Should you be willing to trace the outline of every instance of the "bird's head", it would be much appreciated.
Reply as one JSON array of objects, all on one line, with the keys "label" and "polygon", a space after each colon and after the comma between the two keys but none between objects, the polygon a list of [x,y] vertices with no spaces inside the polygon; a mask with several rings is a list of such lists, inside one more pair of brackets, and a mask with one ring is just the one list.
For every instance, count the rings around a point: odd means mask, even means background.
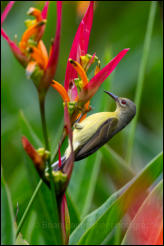
[{"label": "bird's head", "polygon": [[122,116],[126,116],[127,117],[127,121],[129,121],[135,116],[136,112],[136,106],[130,99],[126,98],[119,97],[110,92],[106,91],[103,91],[109,95],[115,100],[117,108],[116,109],[117,111],[121,113]]}]

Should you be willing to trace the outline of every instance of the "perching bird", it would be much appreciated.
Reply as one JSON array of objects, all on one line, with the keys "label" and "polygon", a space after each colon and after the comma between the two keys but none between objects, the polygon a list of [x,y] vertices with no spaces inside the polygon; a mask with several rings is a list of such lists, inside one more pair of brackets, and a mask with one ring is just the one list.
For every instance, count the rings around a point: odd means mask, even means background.
[{"label": "perching bird", "polygon": [[[136,105],[130,100],[126,98],[122,98],[115,95],[107,91],[104,91],[114,99],[116,103],[116,110],[113,112],[101,112],[93,114],[85,118],[82,122],[74,124],[73,137],[73,141],[74,161],[78,161],[87,157],[93,153],[106,143],[118,132],[122,129],[132,120],[136,113]],[[70,142],[64,155],[61,159],[62,163],[62,167],[63,167],[70,155],[71,151]],[[52,165],[54,171],[59,169],[58,165],[58,161],[53,164]]]}]

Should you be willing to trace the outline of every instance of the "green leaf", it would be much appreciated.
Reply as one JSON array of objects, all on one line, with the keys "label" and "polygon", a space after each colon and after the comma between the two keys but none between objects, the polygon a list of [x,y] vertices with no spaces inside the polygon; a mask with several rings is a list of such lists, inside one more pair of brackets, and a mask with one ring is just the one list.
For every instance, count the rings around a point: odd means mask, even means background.
[{"label": "green leaf", "polygon": [[100,153],[97,153],[84,160],[77,164],[75,163],[76,166],[73,168],[75,169],[72,177],[71,178],[69,189],[69,193],[70,193],[72,198],[78,209],[80,216],[83,217],[87,212],[90,207],[90,204],[92,200],[94,190],[99,169],[100,162],[101,160]]},{"label": "green leaf", "polygon": [[35,133],[32,128],[30,124],[26,118],[22,110],[21,112],[20,110],[19,117],[21,128],[22,134],[27,137],[30,142],[36,146],[34,147],[41,147],[43,145],[41,141]]},{"label": "green leaf", "polygon": [[127,184],[121,189],[115,193],[99,208],[87,216],[79,225],[74,231],[71,235],[70,240],[70,244],[76,245],[74,244],[82,245],[80,244],[89,245],[94,244],[98,245],[101,244],[108,234],[112,231],[115,226],[125,214],[128,210],[142,195],[152,184],[156,179],[162,172],[163,168],[163,163],[162,161],[163,153],[158,154],[146,167]]},{"label": "green leaf", "polygon": [[162,230],[163,212],[162,214],[163,208],[163,180],[157,184],[147,197],[137,212],[134,218],[130,224],[122,242],[122,245],[158,245],[157,242],[160,234]]},{"label": "green leaf", "polygon": [[[21,231],[24,238],[31,244],[37,244],[38,239],[45,242],[45,244],[54,244],[56,243],[55,238],[54,240],[56,230],[55,228],[54,217],[52,216],[53,212],[53,207],[50,190],[49,189],[42,181],[42,183],[38,189],[37,194],[34,198],[34,202],[30,205],[28,213],[22,228]],[[36,189],[39,179],[38,175],[35,169],[31,160],[27,160],[28,156],[25,160],[29,177],[29,181],[32,187],[33,192],[36,192]],[[32,214],[34,210],[36,218],[33,222],[32,224],[31,219],[31,212]],[[35,234],[35,235],[31,234],[31,226],[33,226]],[[35,193],[31,193],[32,196]],[[28,207],[29,203],[27,203]]]},{"label": "green leaf", "polygon": [[7,186],[4,180],[3,175],[1,178],[1,216],[1,244],[6,245],[13,245],[15,240],[15,234],[14,221],[14,217],[11,200],[10,194]]},{"label": "green leaf", "polygon": [[137,85],[135,98],[136,108],[137,108],[136,115],[132,123],[129,135],[129,137],[127,145],[127,160],[130,165],[133,149],[134,141],[136,128],[140,110],[141,100],[142,93],[143,89],[146,67],[148,60],[148,56],[150,52],[150,46],[152,37],[152,33],[154,24],[156,11],[157,7],[157,2],[153,1],[151,3],[148,21],[147,24],[147,28],[146,28],[144,44],[142,58],[140,65],[140,69],[139,69]]},{"label": "green leaf", "polygon": [[[39,225],[38,216],[36,210],[33,209],[31,212],[30,214],[29,212],[28,219],[26,221],[22,230],[22,235],[23,233],[24,238],[26,238],[29,243],[30,241],[30,244],[34,244],[37,243],[39,245],[45,245],[46,243],[45,236],[41,229],[38,225]],[[18,238],[20,234],[21,233],[19,233]]]},{"label": "green leaf", "polygon": [[67,190],[66,194],[67,204],[69,210],[70,218],[71,232],[71,234],[76,227],[77,227],[80,222],[80,216],[78,212],[78,210],[75,203],[73,201],[71,197],[71,196]]},{"label": "green leaf", "polygon": [[[23,235],[27,240],[30,244],[36,244],[38,239],[47,244],[52,244],[56,243],[55,232],[56,232],[54,219],[55,218],[51,215],[54,214],[52,201],[50,198],[50,191],[46,185],[43,182],[38,184],[39,180],[38,174],[35,169],[33,163],[25,153],[25,161],[26,167],[29,177],[29,182],[31,185],[32,191],[35,192],[30,195],[34,195],[32,203],[30,199],[27,204],[28,208],[27,212],[26,210],[26,215],[22,225],[21,226],[21,230]],[[21,111],[20,116],[21,130],[23,135],[25,135],[29,140],[29,141],[33,143],[35,147],[39,147],[43,145],[32,129],[31,125],[30,124],[25,117],[23,113]],[[34,221],[36,222],[34,228],[36,229],[34,230],[36,234],[34,238],[31,234],[29,230],[31,230],[29,223],[31,223],[30,217],[30,213],[34,210],[36,213],[37,219]],[[33,194],[35,193],[36,195]],[[30,201],[30,206],[29,204]]]}]

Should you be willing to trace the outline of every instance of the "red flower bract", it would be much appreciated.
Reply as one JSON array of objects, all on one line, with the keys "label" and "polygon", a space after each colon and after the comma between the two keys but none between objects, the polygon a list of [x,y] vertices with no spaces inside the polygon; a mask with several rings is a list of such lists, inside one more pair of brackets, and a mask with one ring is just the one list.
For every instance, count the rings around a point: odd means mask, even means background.
[{"label": "red flower bract", "polygon": [[[28,76],[32,78],[35,83],[40,91],[46,91],[49,86],[49,82],[53,79],[56,70],[59,54],[60,35],[61,27],[61,18],[62,2],[57,0],[57,24],[56,35],[48,56],[48,53],[44,44],[41,38],[44,33],[47,16],[48,11],[49,1],[46,1],[42,11],[35,8],[30,8],[27,14],[34,16],[35,20],[29,20],[26,22],[27,28],[23,35],[21,40],[18,46],[10,39],[3,29],[2,26],[3,23],[11,9],[15,1],[10,1],[1,16],[1,35],[5,38],[9,45],[13,53],[18,60],[22,65],[26,67],[26,72]],[[35,79],[32,75],[35,71]],[[36,79],[36,73],[38,77]]]},{"label": "red flower bract", "polygon": [[[69,56],[69,58],[73,59],[79,62],[80,62],[80,56],[85,55],[86,55],[88,47],[89,39],[92,26],[93,18],[93,7],[94,3],[95,2],[91,1],[86,13],[79,26],[74,39],[71,50]],[[72,84],[74,85],[72,89],[72,99],[75,99],[77,95],[77,89],[75,85],[74,84],[74,79],[77,78],[77,73],[68,61],[67,64],[65,79],[65,83],[64,86],[67,91],[69,90],[69,85]]]},{"label": "red flower bract", "polygon": [[104,81],[112,72],[128,51],[130,49],[124,49],[114,58],[102,69],[92,78],[86,86],[84,86],[84,87],[79,95],[79,101],[88,101],[96,92],[100,86]]},{"label": "red flower bract", "polygon": [[[96,92],[100,86],[104,81],[113,71],[129,49],[124,49],[111,61],[102,69],[100,71],[100,62],[95,54],[91,56],[92,55],[87,54],[89,39],[92,26],[93,18],[93,11],[94,3],[95,2],[91,1],[85,15],[80,23],[73,42],[69,56],[67,64],[65,79],[64,87],[55,81],[51,84],[60,94],[64,102],[69,102],[69,112],[72,116],[71,123],[73,123],[79,115],[80,107],[84,115],[83,120],[85,116],[86,118],[86,114],[90,109],[89,102],[92,97]],[[87,72],[89,68],[96,60],[98,64],[96,67],[95,75],[90,81],[87,76]]]}]

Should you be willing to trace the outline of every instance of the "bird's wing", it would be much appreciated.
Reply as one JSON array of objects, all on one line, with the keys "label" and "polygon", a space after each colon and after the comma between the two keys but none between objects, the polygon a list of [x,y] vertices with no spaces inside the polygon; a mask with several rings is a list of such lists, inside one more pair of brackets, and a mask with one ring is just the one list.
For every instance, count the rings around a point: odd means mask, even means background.
[{"label": "bird's wing", "polygon": [[93,153],[99,148],[107,142],[108,142],[110,138],[112,138],[115,133],[115,130],[118,120],[117,118],[111,118],[107,120],[98,128],[98,129],[94,135],[89,139],[87,143],[80,147],[75,154],[75,161],[80,160],[88,156]]}]

